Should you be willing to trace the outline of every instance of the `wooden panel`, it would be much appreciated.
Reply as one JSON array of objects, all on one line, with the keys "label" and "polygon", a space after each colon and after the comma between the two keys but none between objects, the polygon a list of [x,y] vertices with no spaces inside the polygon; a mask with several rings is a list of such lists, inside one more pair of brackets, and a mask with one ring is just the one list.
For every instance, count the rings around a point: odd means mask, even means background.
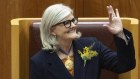
[{"label": "wooden panel", "polygon": [[105,16],[107,14],[106,11],[103,10],[107,7],[105,7],[103,2],[105,1],[103,0],[84,0],[84,17],[98,17]]},{"label": "wooden panel", "polygon": [[120,15],[123,17],[131,17],[140,18],[140,15],[137,13],[140,13],[140,7],[138,3],[140,2],[139,0],[84,0],[84,16],[87,17],[101,17],[109,15],[107,13],[106,7],[107,5],[111,5],[115,8],[118,8],[120,12]]},{"label": "wooden panel", "polygon": [[71,0],[45,0],[41,1],[37,0],[20,0],[19,5],[20,3],[20,8],[21,10],[20,11],[21,17],[41,17],[45,9],[49,6],[53,4],[59,3],[63,3],[69,6],[74,9],[75,7],[75,1]]},{"label": "wooden panel", "polygon": [[83,17],[84,15],[84,0],[74,0],[76,1],[75,6],[75,10],[76,8],[75,12],[75,16],[79,17]]},{"label": "wooden panel", "polygon": [[[24,18],[21,19],[16,19],[11,21],[12,28],[11,35],[11,42],[12,44],[11,46],[12,50],[11,48],[12,61],[11,59],[12,65],[11,69],[12,71],[12,75],[11,79],[29,79],[28,76],[29,75],[28,68],[29,64],[28,66],[29,62],[28,64],[29,59],[28,52],[29,54],[29,50],[28,46],[29,47],[28,43],[29,37],[28,35],[29,31],[28,29],[30,28],[28,27],[31,22],[32,22],[31,19],[26,19],[26,21],[22,22],[23,21],[18,22],[20,21],[18,20],[23,20]],[[19,24],[21,24],[21,27],[19,27]],[[39,20],[37,19],[33,18],[36,20]],[[24,42],[21,41],[25,40],[24,41]]]},{"label": "wooden panel", "polygon": [[12,5],[12,1],[10,4],[9,1],[11,0],[0,0],[0,19],[1,17],[0,24],[0,79],[10,79],[11,77],[11,55],[10,51],[11,53],[11,49],[10,44],[11,46],[10,37],[11,39],[10,32],[10,22],[9,18],[11,18],[11,8],[15,7],[10,5]]}]

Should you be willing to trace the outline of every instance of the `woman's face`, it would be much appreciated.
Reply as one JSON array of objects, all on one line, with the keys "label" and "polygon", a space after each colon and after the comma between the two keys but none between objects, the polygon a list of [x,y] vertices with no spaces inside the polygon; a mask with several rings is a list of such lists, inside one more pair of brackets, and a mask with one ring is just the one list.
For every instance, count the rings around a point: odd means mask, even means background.
[{"label": "woman's face", "polygon": [[74,17],[71,13],[70,15],[66,17],[66,21],[59,23],[55,26],[52,28],[52,34],[57,36],[58,40],[72,40],[76,38],[77,38],[78,35],[76,31],[77,27],[76,25],[78,22],[78,20],[74,18]]}]

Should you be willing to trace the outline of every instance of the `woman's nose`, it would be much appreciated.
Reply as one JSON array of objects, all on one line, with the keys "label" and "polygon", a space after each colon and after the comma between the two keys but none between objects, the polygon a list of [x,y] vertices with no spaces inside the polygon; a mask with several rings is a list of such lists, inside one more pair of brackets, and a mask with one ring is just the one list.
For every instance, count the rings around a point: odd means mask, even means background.
[{"label": "woman's nose", "polygon": [[71,23],[71,28],[77,27],[77,25],[72,22]]}]

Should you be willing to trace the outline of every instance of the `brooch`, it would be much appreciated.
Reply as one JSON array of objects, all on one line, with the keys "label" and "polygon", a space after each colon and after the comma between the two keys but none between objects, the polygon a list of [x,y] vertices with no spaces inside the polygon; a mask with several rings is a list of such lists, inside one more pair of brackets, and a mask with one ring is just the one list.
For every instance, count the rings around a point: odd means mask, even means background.
[{"label": "brooch", "polygon": [[94,43],[90,46],[86,46],[83,48],[83,52],[82,53],[79,49],[78,52],[79,53],[81,57],[84,62],[84,67],[86,65],[86,61],[89,60],[91,60],[91,58],[97,56],[99,54],[95,51],[91,50],[95,43]]}]

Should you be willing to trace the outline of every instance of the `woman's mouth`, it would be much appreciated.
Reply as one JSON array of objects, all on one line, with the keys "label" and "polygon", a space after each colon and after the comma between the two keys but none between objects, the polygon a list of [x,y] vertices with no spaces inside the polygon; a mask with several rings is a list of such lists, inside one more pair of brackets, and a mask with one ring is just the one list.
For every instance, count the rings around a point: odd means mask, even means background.
[{"label": "woman's mouth", "polygon": [[75,30],[68,30],[67,33],[75,33],[77,31]]}]

